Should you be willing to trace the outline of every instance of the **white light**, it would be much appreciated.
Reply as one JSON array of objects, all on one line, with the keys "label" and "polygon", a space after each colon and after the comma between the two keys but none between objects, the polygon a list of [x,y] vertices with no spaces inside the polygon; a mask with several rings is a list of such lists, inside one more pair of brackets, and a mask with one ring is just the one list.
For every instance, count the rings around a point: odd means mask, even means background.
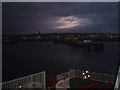
[{"label": "white light", "polygon": [[82,74],[85,75],[85,73]]},{"label": "white light", "polygon": [[22,86],[19,86],[19,88],[22,88]]},{"label": "white light", "polygon": [[88,77],[85,76],[84,78],[86,79]]},{"label": "white light", "polygon": [[87,76],[90,77],[90,75]]},{"label": "white light", "polygon": [[88,73],[88,71],[85,72]]}]

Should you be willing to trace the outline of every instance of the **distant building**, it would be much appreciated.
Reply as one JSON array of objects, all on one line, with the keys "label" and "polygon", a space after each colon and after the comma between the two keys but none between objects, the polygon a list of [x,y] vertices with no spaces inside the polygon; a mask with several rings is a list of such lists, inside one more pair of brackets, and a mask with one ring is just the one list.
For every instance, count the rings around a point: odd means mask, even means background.
[{"label": "distant building", "polygon": [[84,40],[84,42],[88,43],[89,42],[93,42],[90,40]]},{"label": "distant building", "polygon": [[2,89],[9,89],[24,88],[40,88],[40,90],[42,89],[42,90],[46,88],[46,75],[45,71],[38,73],[27,76],[20,78],[5,82],[2,83]]}]

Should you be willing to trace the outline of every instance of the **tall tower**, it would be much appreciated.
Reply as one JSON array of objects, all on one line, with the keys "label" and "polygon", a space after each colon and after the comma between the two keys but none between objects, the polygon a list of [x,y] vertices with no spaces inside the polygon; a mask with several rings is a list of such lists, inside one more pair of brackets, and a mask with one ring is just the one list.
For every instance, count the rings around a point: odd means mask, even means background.
[{"label": "tall tower", "polygon": [[38,32],[38,35],[41,35],[40,29]]}]

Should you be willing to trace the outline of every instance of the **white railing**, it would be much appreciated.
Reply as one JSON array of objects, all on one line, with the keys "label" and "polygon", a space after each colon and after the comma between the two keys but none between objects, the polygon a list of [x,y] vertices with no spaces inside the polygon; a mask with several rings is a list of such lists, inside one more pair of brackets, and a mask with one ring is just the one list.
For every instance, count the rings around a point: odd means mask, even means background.
[{"label": "white railing", "polygon": [[17,88],[46,88],[46,78],[45,71],[38,73],[27,76],[20,78],[5,82],[2,83],[2,88],[14,88],[12,89]]},{"label": "white railing", "polygon": [[[114,83],[115,77],[115,75],[111,75],[102,73],[91,72],[91,78],[88,78],[91,80],[103,82]],[[67,78],[71,79],[76,77],[81,78],[83,78],[83,74],[82,76],[83,71],[81,70],[77,70],[73,69],[67,72],[63,73],[62,73],[58,75],[57,74],[56,80],[57,78],[57,81]]]},{"label": "white railing", "polygon": [[118,72],[115,84],[114,90],[120,90],[120,65],[118,71]]}]

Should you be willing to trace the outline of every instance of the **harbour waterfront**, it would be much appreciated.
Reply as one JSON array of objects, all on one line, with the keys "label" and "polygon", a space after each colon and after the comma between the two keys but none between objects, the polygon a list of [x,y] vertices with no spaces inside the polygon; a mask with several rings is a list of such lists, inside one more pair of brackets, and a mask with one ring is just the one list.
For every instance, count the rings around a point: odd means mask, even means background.
[{"label": "harbour waterfront", "polygon": [[92,52],[82,51],[81,48],[77,47],[73,47],[66,44],[55,44],[54,42],[50,41],[23,41],[25,42],[20,42],[17,44],[11,44],[13,45],[7,44],[3,44],[3,67],[3,81],[7,81],[10,80],[24,76],[38,72],[45,70],[47,73],[48,77],[50,77],[54,76],[54,77],[61,72],[68,70],[70,68],[74,68],[83,70],[85,69],[96,72],[101,72],[105,73],[116,74],[118,65],[118,42],[104,42],[104,51],[94,52]]}]

